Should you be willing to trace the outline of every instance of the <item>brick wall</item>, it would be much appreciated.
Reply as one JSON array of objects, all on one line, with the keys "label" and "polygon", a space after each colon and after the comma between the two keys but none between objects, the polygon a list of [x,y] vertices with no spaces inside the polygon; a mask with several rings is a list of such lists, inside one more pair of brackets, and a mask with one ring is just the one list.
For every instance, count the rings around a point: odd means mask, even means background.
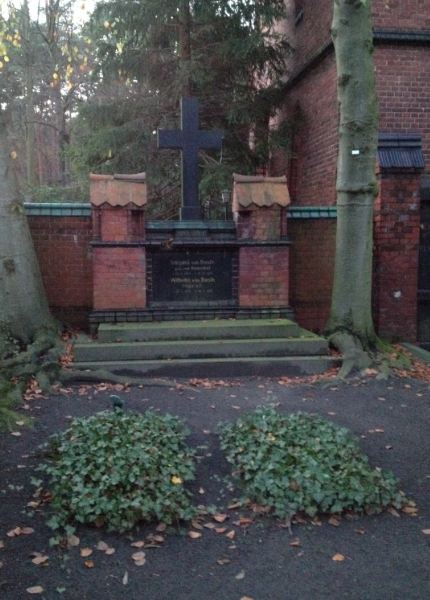
[{"label": "brick wall", "polygon": [[[296,50],[295,69],[298,70],[314,56],[330,41],[330,31],[333,14],[333,0],[296,0],[296,6],[303,9],[303,17],[296,27]],[[430,30],[430,13],[428,0],[373,0],[372,7],[374,28],[378,29],[405,30],[421,31]]]},{"label": "brick wall", "polygon": [[430,30],[430,9],[428,0],[373,0],[373,6],[374,24],[376,28],[417,30]]},{"label": "brick wall", "polygon": [[[332,0],[302,0],[297,2],[304,10],[303,19],[296,28],[296,54],[292,82],[286,94],[286,112],[293,126],[293,137],[292,158],[289,162],[288,177],[294,203],[306,205],[334,204],[335,200],[335,186],[338,114],[336,92],[336,78],[335,59],[333,49],[324,54],[305,71],[301,71],[308,61],[330,42],[330,28],[332,17]],[[422,135],[424,152],[427,160],[427,171],[430,171],[430,45],[378,42],[375,52],[375,62],[380,110],[380,132],[416,132]],[[428,0],[374,0],[373,7],[375,28],[415,31],[430,30],[430,8]],[[281,174],[284,167],[278,172],[275,161],[274,174]]]},{"label": "brick wall", "polygon": [[285,210],[278,206],[264,207],[258,207],[254,205],[247,210],[244,210],[239,213],[237,224],[237,231],[239,239],[268,240],[279,240],[282,232],[284,235],[286,232],[283,226],[285,222]]},{"label": "brick wall", "polygon": [[296,37],[295,70],[299,69],[324,46],[330,41],[330,30],[333,13],[333,0],[318,0],[317,4],[314,0],[296,0],[296,6],[303,8],[303,17],[296,28]]},{"label": "brick wall", "polygon": [[377,200],[375,214],[374,289],[374,313],[375,325],[380,336],[415,342],[417,338],[417,294],[420,224],[420,173],[383,173],[380,177],[380,194]]},{"label": "brick wall", "polygon": [[289,305],[289,247],[244,247],[240,248],[239,263],[239,307],[284,307]]},{"label": "brick wall", "polygon": [[87,317],[92,308],[92,263],[90,242],[92,238],[92,227],[90,218],[69,216],[63,217],[41,216],[29,216],[28,220],[40,266],[49,304],[54,315],[70,325],[83,327],[87,325]]},{"label": "brick wall", "polygon": [[[286,111],[293,124],[294,133],[293,154],[288,167],[288,178],[294,205],[328,205],[336,203],[335,185],[337,152],[337,110],[335,59],[333,49],[329,49],[333,0],[297,0],[297,5],[304,9],[303,19],[296,28],[296,56],[293,76],[286,96]],[[381,179],[383,186],[377,209],[375,228],[375,320],[381,334],[416,340],[419,212],[409,207],[415,205],[420,183],[417,176],[399,175]],[[430,44],[397,43],[378,40],[375,50],[375,63],[380,111],[380,132],[419,133],[422,137],[423,149],[426,160],[426,172],[430,174]],[[291,253],[290,297],[299,322],[312,329],[320,329],[328,315],[334,250],[334,221],[299,221],[290,221],[289,232],[294,243]],[[374,27],[378,30],[430,31],[430,6],[428,0],[373,0]],[[322,243],[321,254],[315,249]],[[319,59],[314,59],[322,49]]]},{"label": "brick wall", "polygon": [[[398,46],[391,44],[378,46],[375,55],[375,63],[377,75],[377,86],[380,105],[380,131],[387,132],[416,132],[421,134],[428,172],[430,172],[430,45],[424,46]],[[430,3],[428,7],[430,13]]]},{"label": "brick wall", "polygon": [[290,270],[290,301],[299,324],[306,328],[319,332],[323,329],[329,314],[334,267],[336,219],[299,219],[289,221],[289,235],[293,243],[291,247]]},{"label": "brick wall", "polygon": [[328,59],[321,62],[304,78],[298,81],[296,85],[287,93],[287,110],[293,122],[294,140],[293,154],[290,163],[290,169],[289,178],[293,203],[303,205],[326,205],[335,203],[335,187],[337,152],[337,129],[338,123],[336,89],[336,70],[334,61]]},{"label": "brick wall", "polygon": [[146,264],[145,249],[140,247],[96,246],[94,250],[94,310],[100,310],[109,309],[113,310],[128,309],[141,309],[146,307]]}]

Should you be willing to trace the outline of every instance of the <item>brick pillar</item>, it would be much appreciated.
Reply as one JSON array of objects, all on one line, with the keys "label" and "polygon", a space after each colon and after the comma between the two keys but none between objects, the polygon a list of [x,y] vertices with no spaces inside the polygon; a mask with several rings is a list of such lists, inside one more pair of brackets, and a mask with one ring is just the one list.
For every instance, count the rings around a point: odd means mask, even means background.
[{"label": "brick pillar", "polygon": [[91,175],[91,202],[92,206],[94,239],[93,244],[93,275],[94,283],[93,306],[94,310],[119,310],[142,309],[146,307],[146,257],[145,248],[138,244],[145,239],[145,223],[144,210],[147,199],[146,183],[144,174],[134,175]]},{"label": "brick pillar", "polygon": [[289,306],[289,246],[286,237],[286,227],[285,210],[290,201],[285,178],[251,177],[234,175],[233,214],[236,222],[239,245],[239,308],[280,308]]},{"label": "brick pillar", "polygon": [[420,227],[420,197],[421,175],[420,171],[385,171],[381,169],[379,173],[380,191],[375,208],[374,235],[374,315],[376,328],[381,337],[413,342],[417,341],[417,295]]}]

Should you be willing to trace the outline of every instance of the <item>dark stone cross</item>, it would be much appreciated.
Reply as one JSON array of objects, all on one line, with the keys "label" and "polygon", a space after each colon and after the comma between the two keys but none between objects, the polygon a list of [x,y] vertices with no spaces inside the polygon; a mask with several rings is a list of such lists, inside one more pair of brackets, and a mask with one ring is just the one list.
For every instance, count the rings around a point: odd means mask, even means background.
[{"label": "dark stone cross", "polygon": [[181,129],[175,130],[158,129],[158,148],[163,149],[180,149],[182,157],[182,197],[181,220],[199,220],[203,217],[199,201],[199,160],[198,155],[200,149],[221,149],[223,134],[222,130],[204,131],[199,129],[199,104],[197,98],[184,96],[181,100]]}]

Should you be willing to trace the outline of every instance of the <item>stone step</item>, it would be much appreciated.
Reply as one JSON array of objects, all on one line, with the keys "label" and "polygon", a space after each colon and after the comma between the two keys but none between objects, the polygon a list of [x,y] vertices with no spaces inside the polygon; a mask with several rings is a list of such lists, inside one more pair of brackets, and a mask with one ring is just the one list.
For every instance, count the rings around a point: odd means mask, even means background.
[{"label": "stone step", "polygon": [[79,362],[74,364],[76,368],[89,370],[108,369],[116,374],[131,377],[135,376],[185,378],[237,377],[248,376],[278,377],[283,376],[302,376],[322,373],[335,364],[335,360],[328,356],[292,356],[288,357],[257,357],[198,359],[179,359],[158,361],[154,360],[142,361],[121,361]]},{"label": "stone step", "polygon": [[234,358],[243,357],[265,357],[310,356],[327,354],[328,350],[327,341],[323,338],[309,335],[305,337],[295,338],[232,339],[210,339],[139,342],[95,343],[77,343],[74,348],[75,359],[77,362],[124,361],[188,359]]},{"label": "stone step", "polygon": [[105,343],[116,342],[160,341],[167,340],[223,339],[278,338],[297,337],[300,333],[300,327],[294,322],[287,319],[250,319],[233,320],[179,321],[174,321],[139,323],[101,324],[98,330],[98,340]]}]

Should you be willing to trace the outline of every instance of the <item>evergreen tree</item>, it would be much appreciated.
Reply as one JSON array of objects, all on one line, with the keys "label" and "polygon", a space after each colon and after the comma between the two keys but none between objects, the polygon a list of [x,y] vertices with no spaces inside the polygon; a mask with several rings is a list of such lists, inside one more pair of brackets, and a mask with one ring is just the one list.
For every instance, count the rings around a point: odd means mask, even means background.
[{"label": "evergreen tree", "polygon": [[[147,170],[158,207],[167,189],[170,202],[173,188],[178,187],[179,175],[179,153],[157,153],[155,132],[158,127],[178,127],[180,95],[196,95],[201,101],[201,126],[205,128],[221,128],[227,133],[222,154],[202,153],[202,195],[216,205],[221,189],[231,186],[231,175],[234,170],[251,173],[267,164],[270,148],[269,121],[283,101],[282,79],[289,50],[286,40],[273,30],[273,24],[284,15],[284,0],[143,0],[136,2],[129,0],[99,2],[90,22],[90,33],[96,48],[96,70],[97,92],[81,110],[75,129],[75,165],[83,172],[90,170],[102,172]],[[252,131],[257,143],[250,147],[249,140]]]}]

